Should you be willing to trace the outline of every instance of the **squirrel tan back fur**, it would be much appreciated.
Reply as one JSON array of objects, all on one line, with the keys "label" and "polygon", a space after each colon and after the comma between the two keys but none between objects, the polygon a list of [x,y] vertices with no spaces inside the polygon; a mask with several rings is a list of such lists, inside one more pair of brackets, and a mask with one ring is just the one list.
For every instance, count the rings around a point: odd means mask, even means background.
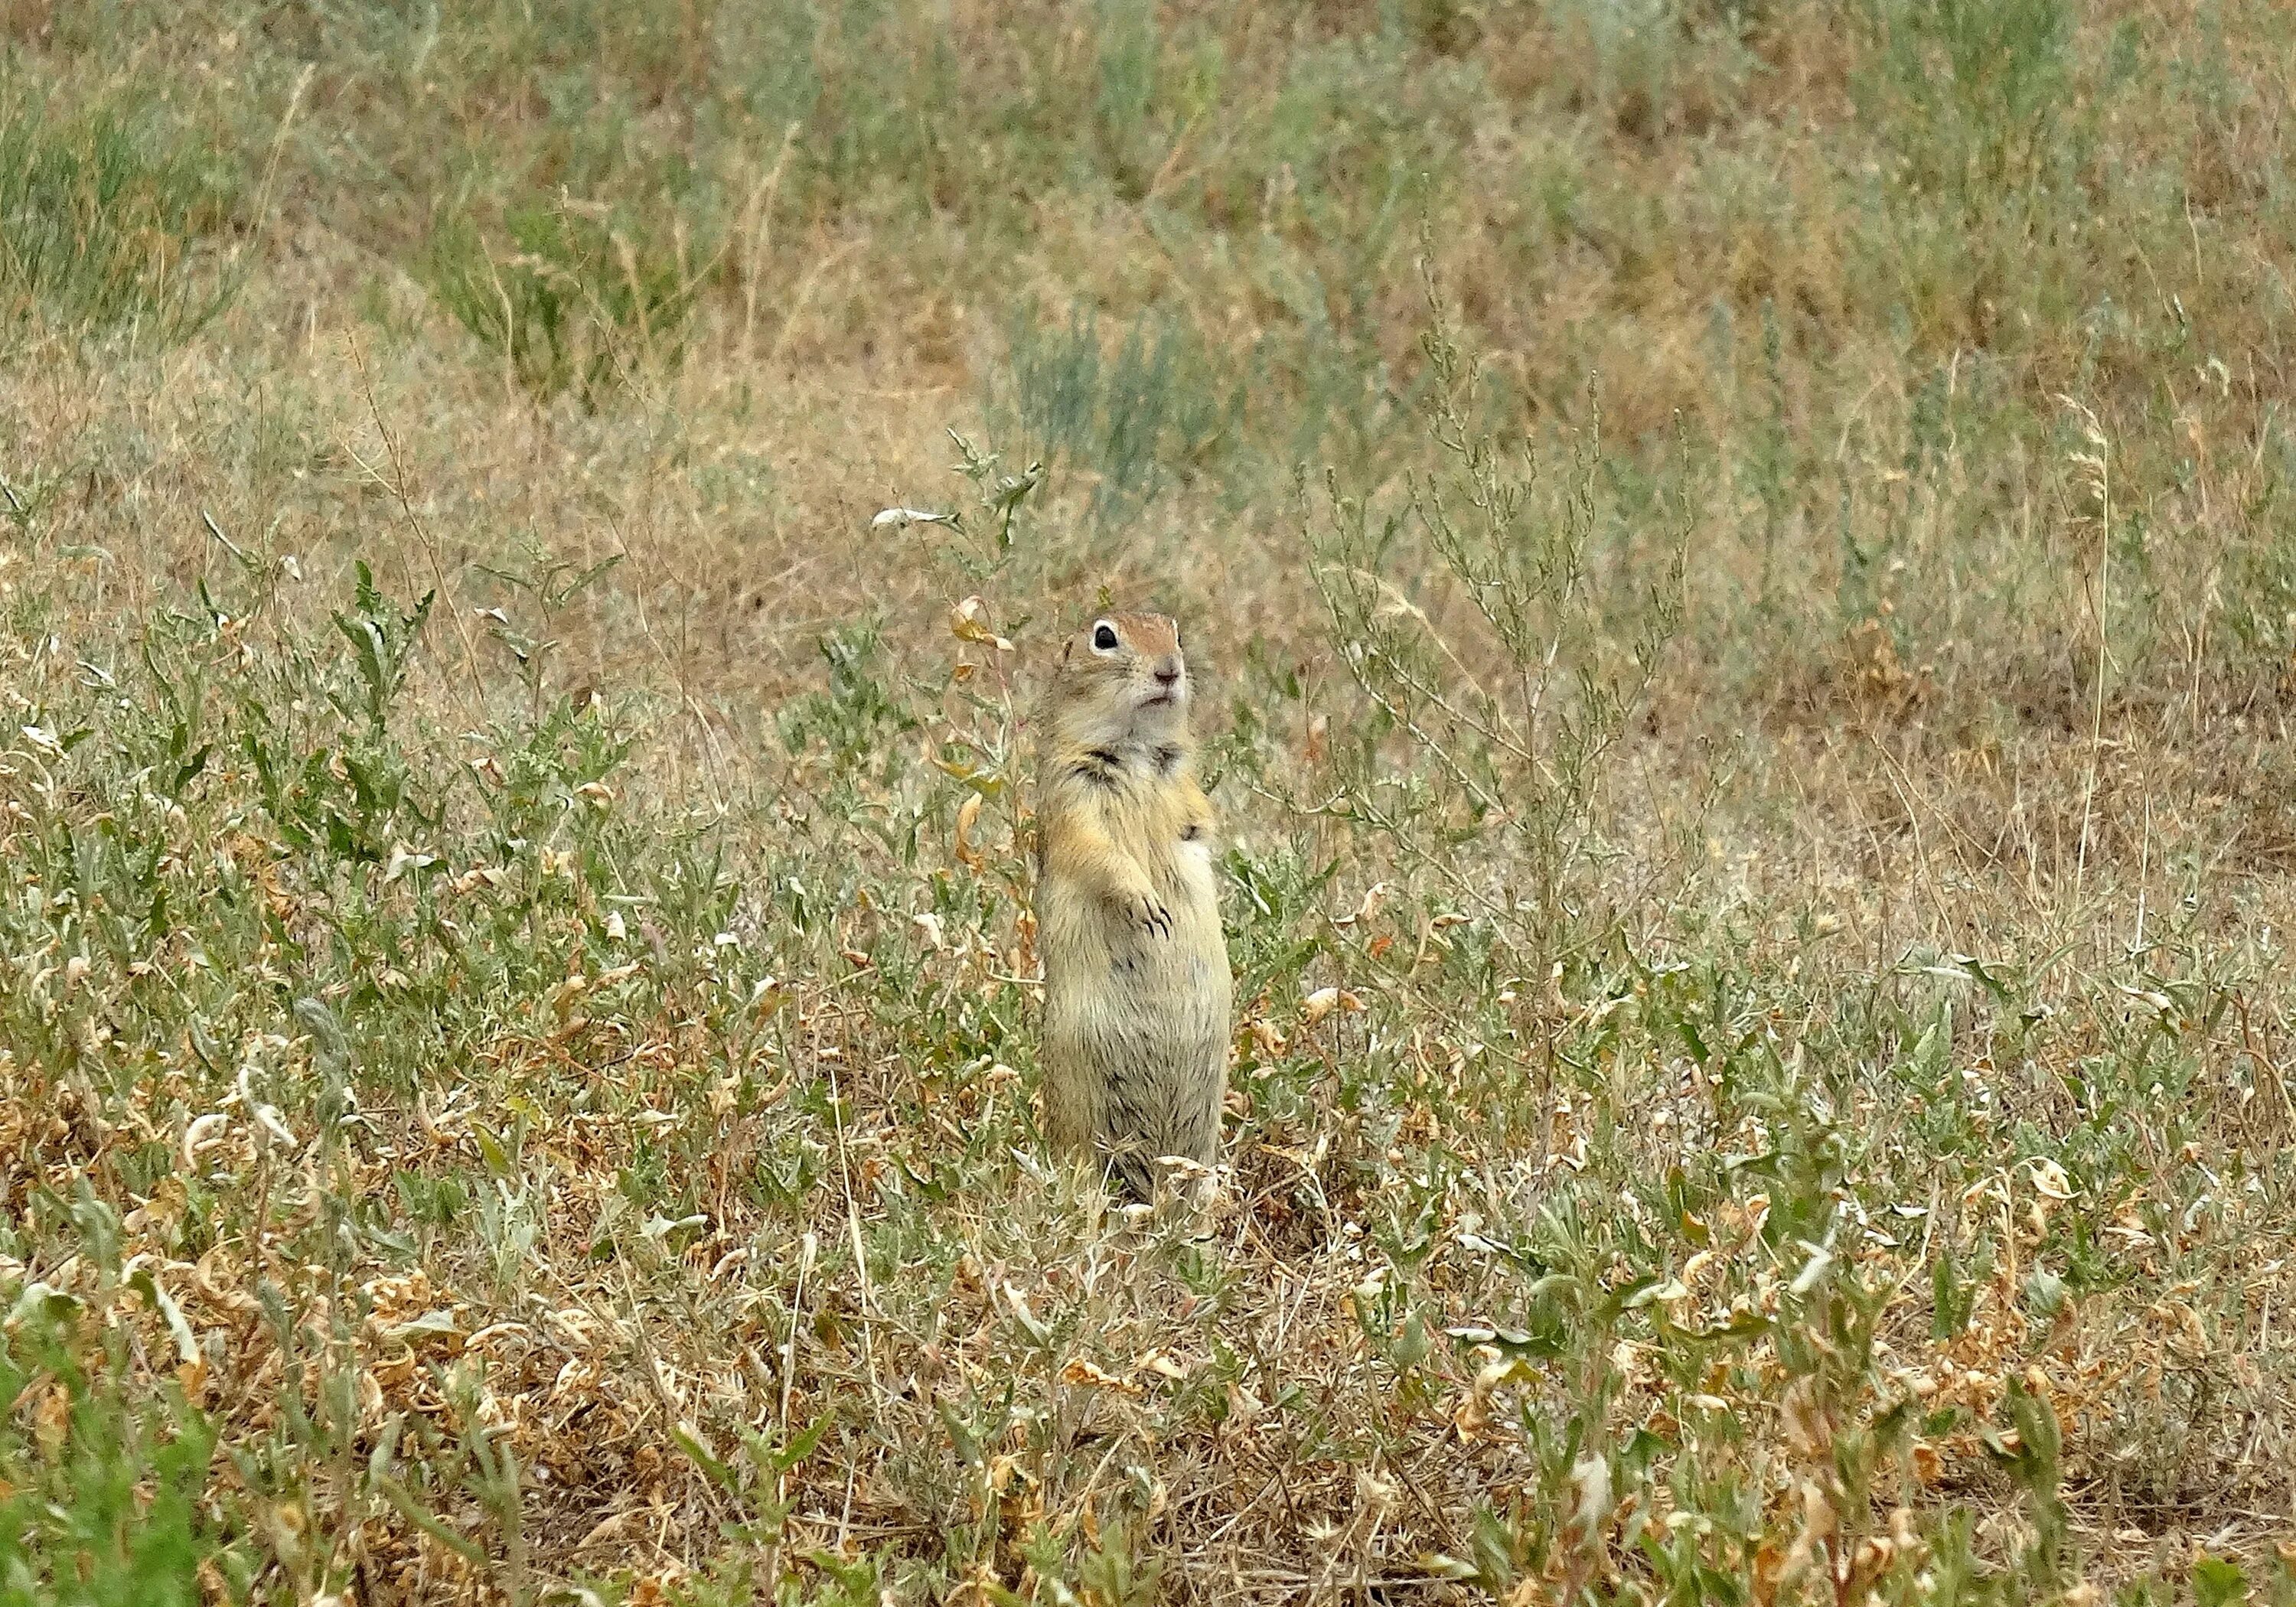
[{"label": "squirrel tan back fur", "polygon": [[1158,1157],[1174,1154],[1209,1166],[1217,1159],[1229,1037],[1232,985],[1213,868],[1213,812],[1195,777],[1190,682],[1176,622],[1160,615],[1125,613],[1099,617],[1067,644],[1039,712],[1037,916],[1046,984],[1042,1060],[1048,1138],[1062,1152],[1098,1152],[1140,1198],[1152,1194]]}]

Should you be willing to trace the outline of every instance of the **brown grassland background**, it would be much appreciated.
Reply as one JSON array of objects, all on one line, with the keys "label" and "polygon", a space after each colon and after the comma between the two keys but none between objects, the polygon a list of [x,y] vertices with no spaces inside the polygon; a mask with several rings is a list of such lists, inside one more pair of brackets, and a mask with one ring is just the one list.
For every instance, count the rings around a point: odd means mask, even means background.
[{"label": "brown grassland background", "polygon": [[[2261,0],[1350,0],[1334,4],[732,0],[0,0],[0,1603],[1726,1602],[2296,1600],[2292,707],[2296,699],[2295,12]],[[1026,711],[1062,632],[1111,604],[1182,618],[1225,849],[1239,1010],[1221,1202],[1126,1213],[1045,1157],[1035,1111]]]}]

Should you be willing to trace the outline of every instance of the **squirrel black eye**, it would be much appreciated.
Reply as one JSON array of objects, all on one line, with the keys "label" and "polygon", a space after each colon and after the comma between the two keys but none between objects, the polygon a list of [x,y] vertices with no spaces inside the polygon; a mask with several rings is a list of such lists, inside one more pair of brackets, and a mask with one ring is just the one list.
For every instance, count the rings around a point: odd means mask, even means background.
[{"label": "squirrel black eye", "polygon": [[1096,652],[1111,652],[1119,645],[1119,638],[1113,626],[1105,620],[1096,623],[1091,643]]}]

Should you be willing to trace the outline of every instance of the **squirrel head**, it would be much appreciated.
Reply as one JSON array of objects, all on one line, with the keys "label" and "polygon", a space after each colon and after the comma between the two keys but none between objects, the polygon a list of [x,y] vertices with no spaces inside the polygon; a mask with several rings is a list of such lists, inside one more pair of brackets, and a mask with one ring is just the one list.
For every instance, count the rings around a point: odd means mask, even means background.
[{"label": "squirrel head", "polygon": [[1191,686],[1176,620],[1162,615],[1118,612],[1099,617],[1065,643],[1049,701],[1049,721],[1055,742],[1081,748],[1107,747],[1127,742],[1167,741],[1186,733]]}]

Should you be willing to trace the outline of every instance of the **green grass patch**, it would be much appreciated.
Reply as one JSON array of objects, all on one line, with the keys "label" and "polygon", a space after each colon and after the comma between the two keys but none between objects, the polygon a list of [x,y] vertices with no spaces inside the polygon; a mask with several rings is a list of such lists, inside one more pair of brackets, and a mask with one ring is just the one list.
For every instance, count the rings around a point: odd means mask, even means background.
[{"label": "green grass patch", "polygon": [[75,107],[54,105],[14,61],[0,58],[0,334],[12,346],[37,328],[88,337],[127,329],[137,341],[164,346],[188,338],[226,306],[236,286],[230,269],[217,259],[218,239],[232,220],[236,194],[230,164],[197,150],[155,105],[123,99]]}]

